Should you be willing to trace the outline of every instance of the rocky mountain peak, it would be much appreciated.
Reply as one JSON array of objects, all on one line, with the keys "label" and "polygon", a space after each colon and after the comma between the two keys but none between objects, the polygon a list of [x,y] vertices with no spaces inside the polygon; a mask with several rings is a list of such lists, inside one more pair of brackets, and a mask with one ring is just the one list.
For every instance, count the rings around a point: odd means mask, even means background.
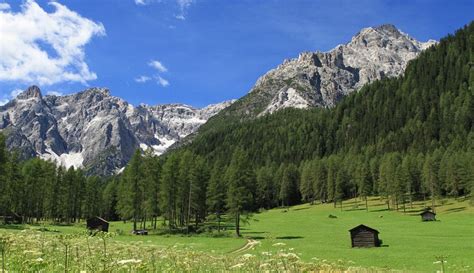
[{"label": "rocky mountain peak", "polygon": [[94,88],[89,88],[83,91],[79,92],[73,95],[80,97],[92,97],[96,96],[105,97],[111,97],[110,90],[106,88],[92,87]]},{"label": "rocky mountain peak", "polygon": [[396,26],[392,24],[382,24],[382,25],[372,28],[378,31],[382,31],[388,33],[396,34],[400,34],[400,32]]},{"label": "rocky mountain peak", "polygon": [[237,103],[228,110],[249,117],[271,113],[287,107],[299,108],[316,107],[332,107],[343,97],[359,89],[365,84],[388,77],[397,77],[403,73],[409,61],[416,57],[423,50],[436,43],[435,41],[419,42],[401,31],[391,24],[385,24],[380,26],[363,28],[348,43],[339,45],[327,52],[303,52],[296,58],[286,60],[281,64],[260,77],[245,99],[245,103]]},{"label": "rocky mountain peak", "polygon": [[21,92],[16,98],[21,100],[33,98],[42,98],[42,95],[39,87],[35,85],[31,85],[33,86],[28,87],[25,91]]}]

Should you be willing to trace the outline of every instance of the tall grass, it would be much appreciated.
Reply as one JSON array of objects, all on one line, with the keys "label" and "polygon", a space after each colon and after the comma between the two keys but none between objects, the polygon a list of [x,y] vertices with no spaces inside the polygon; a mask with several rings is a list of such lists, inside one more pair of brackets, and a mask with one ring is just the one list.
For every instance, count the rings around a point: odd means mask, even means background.
[{"label": "tall grass", "polygon": [[[298,254],[280,244],[275,245],[274,251],[251,254],[233,255],[215,255],[175,246],[158,248],[141,242],[127,243],[110,240],[111,234],[99,233],[92,235],[84,233],[80,234],[54,235],[32,230],[25,230],[20,232],[4,234],[0,241],[0,249],[2,253],[2,272],[145,272],[379,272],[379,270],[353,267],[348,263],[340,261],[333,263],[323,260],[314,260],[310,262],[305,262],[300,259]],[[8,259],[4,258],[8,248]]]}]

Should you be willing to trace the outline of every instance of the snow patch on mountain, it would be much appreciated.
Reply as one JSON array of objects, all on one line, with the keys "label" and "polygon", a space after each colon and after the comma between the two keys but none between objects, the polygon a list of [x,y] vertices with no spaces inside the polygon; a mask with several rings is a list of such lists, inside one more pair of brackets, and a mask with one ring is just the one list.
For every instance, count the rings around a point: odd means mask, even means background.
[{"label": "snow patch on mountain", "polygon": [[40,157],[41,158],[45,160],[49,160],[56,163],[56,164],[64,167],[67,169],[71,168],[69,167],[74,167],[75,169],[82,168],[83,166],[83,158],[82,153],[64,153],[60,155],[58,155],[53,151],[50,149],[46,149],[45,153],[41,154]]}]

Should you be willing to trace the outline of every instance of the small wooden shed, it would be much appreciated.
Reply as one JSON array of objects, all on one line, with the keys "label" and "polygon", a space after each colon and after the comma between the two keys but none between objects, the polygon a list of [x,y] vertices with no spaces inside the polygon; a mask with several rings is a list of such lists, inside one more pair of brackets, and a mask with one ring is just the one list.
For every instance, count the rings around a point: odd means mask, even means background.
[{"label": "small wooden shed", "polygon": [[362,224],[358,226],[357,226],[350,230],[351,240],[352,247],[378,247],[382,244],[378,237],[379,232],[376,230]]},{"label": "small wooden shed", "polygon": [[425,210],[424,212],[420,213],[422,221],[436,221],[436,213],[433,212],[429,210]]},{"label": "small wooden shed", "polygon": [[4,224],[22,224],[22,217],[19,215],[13,212],[11,212],[4,216],[1,216],[0,218],[3,219]]},{"label": "small wooden shed", "polygon": [[96,230],[106,232],[108,232],[109,227],[109,223],[105,220],[103,218],[99,217],[95,216],[97,217],[92,217],[88,219],[87,220],[87,228],[90,230]]},{"label": "small wooden shed", "polygon": [[132,234],[137,235],[148,235],[148,231],[144,229],[142,230],[134,230],[133,229]]}]

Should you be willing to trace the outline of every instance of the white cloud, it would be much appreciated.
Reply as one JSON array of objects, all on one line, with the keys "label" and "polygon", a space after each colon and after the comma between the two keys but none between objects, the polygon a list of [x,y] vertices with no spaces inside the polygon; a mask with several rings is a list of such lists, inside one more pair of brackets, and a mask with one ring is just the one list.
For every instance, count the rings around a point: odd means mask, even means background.
[{"label": "white cloud", "polygon": [[62,96],[63,94],[62,92],[56,91],[47,91],[47,93],[45,94],[49,95],[58,96]]},{"label": "white cloud", "polygon": [[8,10],[10,9],[10,5],[7,3],[0,3],[0,10]]},{"label": "white cloud", "polygon": [[17,97],[19,94],[23,92],[23,90],[19,89],[15,89],[11,91],[10,96],[12,99]]},{"label": "white cloud", "polygon": [[176,16],[175,17],[180,20],[184,20],[186,19],[185,17],[187,9],[188,9],[193,2],[195,0],[177,0],[177,3],[180,9],[180,14],[179,14]]},{"label": "white cloud", "polygon": [[166,67],[159,61],[155,60],[153,60],[149,62],[149,66],[150,66],[156,69],[160,72],[166,72],[168,71]]},{"label": "white cloud", "polygon": [[[179,9],[179,14],[175,15],[175,19],[183,20],[187,19],[185,17],[187,10],[195,0],[174,0],[176,4]],[[165,1],[163,0],[134,0],[135,4],[140,6],[144,6],[153,3],[161,3]]]},{"label": "white cloud", "polygon": [[142,76],[135,78],[135,81],[139,83],[144,83],[151,80],[151,78],[147,76],[143,76],[142,74]]},{"label": "white cloud", "polygon": [[15,89],[11,91],[10,94],[6,95],[8,94],[3,95],[3,96],[0,100],[0,106],[3,105],[7,103],[11,100],[17,97],[19,94],[23,92],[23,90],[19,89]]},{"label": "white cloud", "polygon": [[158,75],[159,76],[156,76],[157,83],[163,87],[165,87],[169,86],[169,81],[165,79]]},{"label": "white cloud", "polygon": [[84,46],[90,42],[92,37],[105,35],[105,29],[103,25],[83,17],[65,6],[53,1],[49,3],[55,8],[54,12],[48,13],[33,0],[28,0],[21,6],[21,12],[14,12],[10,10],[0,10],[0,35],[2,41],[0,45],[0,81],[16,81],[46,85],[62,82],[80,82],[84,84],[88,81],[97,79],[97,75],[90,70],[85,60],[85,53]]},{"label": "white cloud", "polygon": [[170,85],[169,81],[160,76],[161,73],[166,73],[168,70],[160,61],[156,60],[152,60],[147,64],[151,67],[157,70],[154,74],[153,77],[144,75],[138,77],[134,79],[137,83],[144,83],[149,81],[153,79],[154,78],[155,79],[157,84],[163,86],[161,87],[166,87]]}]

